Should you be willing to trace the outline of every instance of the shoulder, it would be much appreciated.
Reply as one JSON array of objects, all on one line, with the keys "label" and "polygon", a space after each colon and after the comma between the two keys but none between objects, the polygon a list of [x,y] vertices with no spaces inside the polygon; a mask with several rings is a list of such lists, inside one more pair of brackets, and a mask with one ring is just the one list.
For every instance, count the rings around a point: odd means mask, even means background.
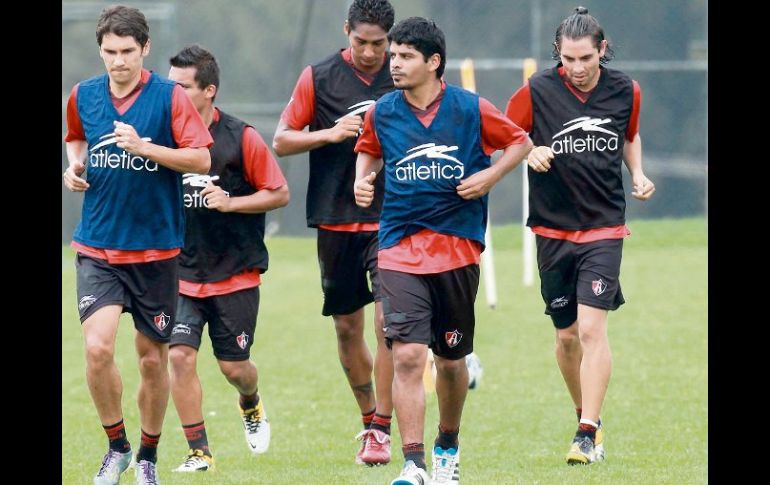
[{"label": "shoulder", "polygon": [[339,50],[333,53],[315,63],[310,66],[313,71],[314,72],[318,70],[326,69],[342,60]]}]

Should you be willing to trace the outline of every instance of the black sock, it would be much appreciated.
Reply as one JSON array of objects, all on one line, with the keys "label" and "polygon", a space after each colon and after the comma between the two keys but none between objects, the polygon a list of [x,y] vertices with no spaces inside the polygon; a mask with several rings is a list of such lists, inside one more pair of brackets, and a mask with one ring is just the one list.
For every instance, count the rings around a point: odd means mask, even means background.
[{"label": "black sock", "polygon": [[371,410],[371,411],[366,413],[362,413],[362,421],[364,429],[369,429],[375,416],[375,412],[376,408]]},{"label": "black sock", "polygon": [[131,448],[126,436],[125,428],[123,419],[113,425],[102,425],[109,439],[109,449],[123,453],[130,452]]},{"label": "black sock", "polygon": [[392,416],[388,416],[377,414],[375,414],[371,422],[370,429],[376,429],[390,435],[390,427]]},{"label": "black sock", "polygon": [[212,456],[208,445],[206,429],[203,420],[199,423],[188,425],[183,425],[183,430],[190,449],[194,450],[198,449],[202,450],[205,455]]},{"label": "black sock", "polygon": [[443,429],[440,424],[438,428],[439,430],[438,435],[435,441],[435,445],[433,446],[438,446],[446,450],[450,448],[459,449],[459,441],[458,437],[459,433],[459,429],[457,430],[449,430]]},{"label": "black sock", "polygon": [[259,402],[260,398],[256,391],[251,395],[246,395],[240,394],[239,403],[242,410],[246,410],[256,408]]},{"label": "black sock", "polygon": [[139,451],[136,458],[137,462],[144,460],[149,461],[153,463],[157,463],[157,448],[161,434],[153,435],[148,434],[142,430],[141,433],[141,442]]},{"label": "black sock", "polygon": [[405,461],[413,461],[416,465],[424,470],[428,470],[425,461],[425,456],[424,443],[410,443],[402,446],[402,450],[404,457]]}]

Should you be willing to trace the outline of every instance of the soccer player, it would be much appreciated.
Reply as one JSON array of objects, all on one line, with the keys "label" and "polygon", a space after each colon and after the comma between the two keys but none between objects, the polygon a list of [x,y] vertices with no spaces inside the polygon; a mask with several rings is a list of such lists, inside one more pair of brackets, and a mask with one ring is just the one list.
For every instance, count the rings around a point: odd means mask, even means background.
[{"label": "soccer player", "polygon": [[215,56],[198,45],[190,45],[170,59],[169,79],[177,82],[189,96],[216,142],[211,149],[211,168],[208,175],[184,174],[183,179],[187,225],[184,248],[179,258],[179,296],[175,324],[172,330],[169,355],[171,363],[171,392],[189,447],[187,459],[174,471],[181,472],[207,471],[215,463],[209,447],[202,409],[202,387],[196,371],[197,358],[205,323],[209,324],[208,331],[220,370],[240,394],[239,403],[247,444],[254,454],[267,452],[270,440],[270,424],[257,388],[257,368],[249,359],[251,347],[254,341],[260,297],[259,288],[261,276],[268,268],[268,252],[264,243],[265,213],[288,204],[290,195],[283,173],[257,131],[245,122],[215,108],[213,104],[219,90],[219,69]]},{"label": "soccer player", "polygon": [[[317,228],[317,247],[324,301],[322,314],[333,318],[337,339],[339,359],[362,415],[364,430],[356,437],[363,441],[354,461],[358,464],[383,464],[390,462],[390,428],[392,409],[391,387],[393,372],[391,355],[384,342],[379,276],[377,268],[377,234],[381,203],[380,194],[368,208],[357,207],[351,191],[355,177],[355,156],[353,149],[362,124],[362,115],[379,97],[393,90],[387,55],[387,33],[394,23],[394,10],[388,0],[353,0],[343,27],[351,45],[304,69],[275,132],[273,146],[279,157],[309,151],[310,169],[306,203],[307,225]],[[375,300],[374,324],[377,346],[374,364],[364,338],[364,306]],[[372,388],[373,366],[377,393]],[[367,272],[371,280],[371,292],[367,280]]]},{"label": "soccer player", "polygon": [[[464,357],[472,352],[475,323],[474,304],[479,282],[479,261],[484,245],[489,190],[522,160],[532,145],[525,132],[502,115],[488,100],[441,80],[446,61],[444,34],[434,22],[414,16],[400,22],[390,31],[390,70],[397,90],[383,97],[367,112],[361,137],[357,144],[355,195],[357,204],[368,208],[378,193],[377,179],[386,180],[379,234],[379,266],[381,275],[386,339],[392,350],[394,365],[393,397],[403,448],[405,467],[392,484],[427,484],[424,444],[425,396],[422,378],[429,346],[434,353],[439,414],[438,433],[433,446],[432,484],[459,484],[459,435],[461,416],[468,387],[468,372]],[[503,149],[503,155],[492,165],[489,155]]]},{"label": "soccer player", "polygon": [[124,6],[105,7],[97,24],[96,37],[107,73],[81,82],[72,89],[67,106],[66,152],[69,164],[62,177],[68,190],[85,193],[81,220],[74,233],[72,246],[76,251],[78,309],[85,343],[87,385],[109,442],[109,449],[94,480],[95,485],[116,484],[131,461],[131,449],[124,426],[121,402],[123,384],[113,356],[120,314],[129,311],[133,316],[140,375],[138,398],[142,441],[136,457],[137,484],[157,484],[156,467],[157,449],[169,395],[168,344],[175,315],[178,286],[177,258],[184,239],[182,172],[207,173],[210,166],[209,148],[213,141],[198,113],[180,86],[143,68],[143,61],[150,51],[149,27],[142,11]]},{"label": "soccer player", "polygon": [[586,8],[578,7],[573,14],[562,21],[556,31],[553,55],[558,64],[535,75],[510,98],[506,111],[509,118],[530,133],[536,146],[528,155],[530,212],[527,224],[536,235],[537,255],[542,297],[556,330],[556,359],[576,409],[579,425],[566,459],[569,464],[586,464],[605,459],[600,414],[611,372],[611,356],[607,333],[608,310],[614,310],[624,303],[619,280],[623,240],[630,232],[625,223],[625,197],[622,182],[621,166],[624,161],[632,177],[633,197],[643,201],[653,196],[656,187],[643,173],[641,139],[638,132],[641,95],[639,85],[622,72],[603,67],[614,57],[603,29]]}]

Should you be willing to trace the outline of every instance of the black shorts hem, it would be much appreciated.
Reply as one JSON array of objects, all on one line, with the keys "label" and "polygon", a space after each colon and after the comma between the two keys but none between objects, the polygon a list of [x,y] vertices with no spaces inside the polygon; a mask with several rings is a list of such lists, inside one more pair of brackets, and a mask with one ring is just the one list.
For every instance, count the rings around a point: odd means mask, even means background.
[{"label": "black shorts hem", "polygon": [[576,303],[599,309],[611,311],[617,310],[626,301],[622,301],[616,304],[608,304],[608,303],[596,300],[590,300],[583,298],[578,298]]},{"label": "black shorts hem", "polygon": [[214,352],[214,356],[218,361],[236,362],[245,361],[250,359],[250,353],[238,355],[225,355]]},{"label": "black shorts hem", "polygon": [[171,340],[170,335],[164,338],[159,336],[155,333],[146,331],[144,327],[139,325],[135,323],[134,328],[139,332],[151,340],[157,343],[165,344],[169,344],[170,340]]},{"label": "black shorts hem", "polygon": [[324,304],[322,311],[322,316],[342,315],[346,315],[354,313],[369,304],[375,301],[372,295],[372,297],[361,300],[358,302],[349,306],[343,307],[340,309],[331,308],[332,305]]},{"label": "black shorts hem", "polygon": [[565,329],[571,326],[577,319],[577,310],[576,307],[574,312],[566,312],[554,314],[549,315],[555,328],[560,329]]},{"label": "black shorts hem", "polygon": [[175,347],[181,345],[183,345],[191,348],[198,352],[200,348],[200,343],[197,347],[192,344],[188,342],[179,341],[177,342],[171,342],[170,338],[169,344],[169,348]]},{"label": "black shorts hem", "polygon": [[127,311],[127,307],[125,305],[125,301],[121,299],[122,300],[106,301],[101,301],[92,305],[85,312],[80,318],[81,324],[98,310],[107,306],[114,305],[119,305],[123,308],[121,314]]}]

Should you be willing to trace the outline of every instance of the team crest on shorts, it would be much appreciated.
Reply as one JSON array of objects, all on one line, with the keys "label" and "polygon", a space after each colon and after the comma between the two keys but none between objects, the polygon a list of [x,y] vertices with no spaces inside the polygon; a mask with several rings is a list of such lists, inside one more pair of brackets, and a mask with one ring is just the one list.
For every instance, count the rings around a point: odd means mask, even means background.
[{"label": "team crest on shorts", "polygon": [[245,350],[245,349],[248,344],[249,340],[249,336],[244,332],[243,332],[238,336],[236,338],[237,343],[240,348]]},{"label": "team crest on shorts", "polygon": [[451,348],[453,348],[459,344],[463,336],[463,334],[456,329],[450,332],[445,332],[445,338],[447,345]]},{"label": "team crest on shorts", "polygon": [[170,316],[166,315],[162,310],[161,314],[154,316],[154,323],[159,330],[162,331],[164,330],[170,321]]},{"label": "team crest on shorts", "polygon": [[600,278],[600,279],[592,281],[592,287],[593,293],[597,296],[601,295],[606,289],[607,288],[607,284]]}]

